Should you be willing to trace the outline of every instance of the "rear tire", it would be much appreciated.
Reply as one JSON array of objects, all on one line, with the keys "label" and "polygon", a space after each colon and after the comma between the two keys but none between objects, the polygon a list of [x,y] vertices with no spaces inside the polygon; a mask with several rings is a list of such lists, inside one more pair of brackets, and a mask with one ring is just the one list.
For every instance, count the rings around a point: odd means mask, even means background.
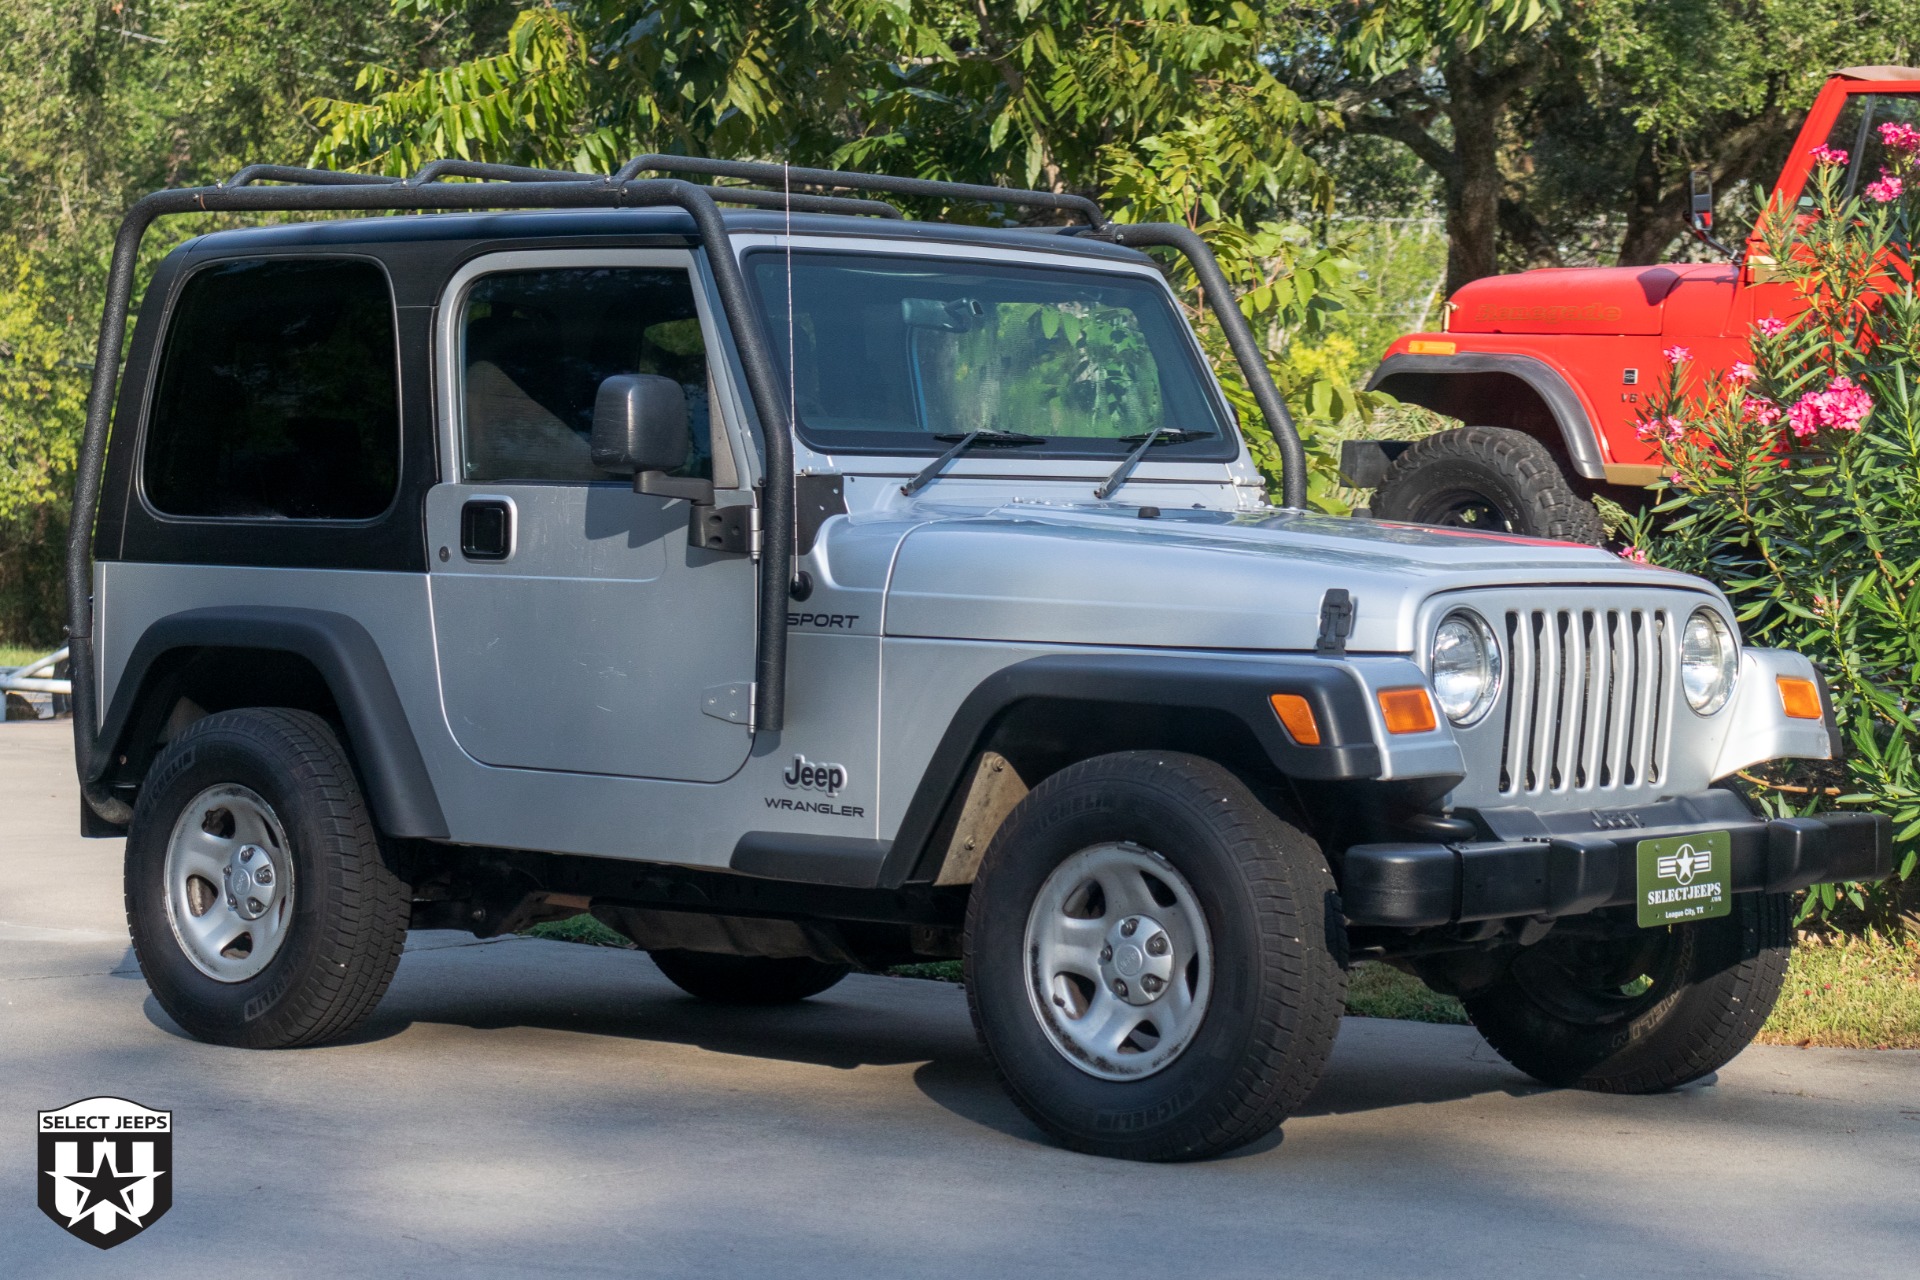
[{"label": "rear tire", "polygon": [[776,958],[729,955],[677,950],[662,950],[648,953],[664,975],[684,992],[710,1002],[738,1005],[773,1005],[793,1003],[821,993],[840,982],[850,971],[848,966],[830,964],[806,957]]},{"label": "rear tire", "polygon": [[1786,895],[1738,894],[1730,915],[1607,943],[1550,937],[1518,954],[1495,984],[1463,999],[1470,1018],[1490,1044],[1514,1066],[1545,1083],[1602,1092],[1639,1094],[1667,1091],[1711,1074],[1741,1052],[1765,1024],[1781,989],[1791,948],[1791,903]]},{"label": "rear tire", "polygon": [[1203,1158],[1234,1149],[1271,1132],[1316,1085],[1337,1031],[1346,987],[1344,926],[1332,877],[1315,841],[1263,805],[1234,775],[1212,761],[1177,753],[1138,751],[1093,758],[1048,777],[1017,805],[992,840],[969,898],[964,955],[966,993],[978,1034],[1007,1091],[1033,1122],[1069,1148],[1110,1157],[1165,1161]]},{"label": "rear tire", "polygon": [[210,715],[189,726],[162,752],[141,788],[125,848],[125,898],[134,953],[158,1003],[175,1022],[198,1039],[239,1048],[281,1048],[318,1043],[348,1035],[374,1010],[397,968],[409,922],[411,889],[388,864],[350,764],[328,722],[306,711],[249,708]]},{"label": "rear tire", "polygon": [[1397,457],[1372,501],[1371,512],[1378,519],[1507,533],[1599,545],[1605,541],[1605,530],[1594,504],[1574,491],[1553,454],[1539,440],[1515,429],[1472,426],[1437,433],[1414,443]]}]

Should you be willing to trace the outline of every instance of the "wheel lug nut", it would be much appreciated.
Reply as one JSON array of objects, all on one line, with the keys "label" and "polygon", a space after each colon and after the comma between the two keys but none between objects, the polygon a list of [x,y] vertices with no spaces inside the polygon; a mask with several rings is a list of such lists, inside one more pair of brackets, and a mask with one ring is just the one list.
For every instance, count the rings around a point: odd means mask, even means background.
[{"label": "wheel lug nut", "polygon": [[1164,985],[1161,979],[1155,975],[1149,974],[1143,976],[1141,980],[1143,990],[1148,994],[1154,994],[1160,991]]},{"label": "wheel lug nut", "polygon": [[1145,949],[1149,955],[1164,956],[1170,952],[1170,943],[1165,933],[1157,933],[1145,943]]},{"label": "wheel lug nut", "polygon": [[1116,979],[1113,982],[1112,987],[1113,991],[1119,996],[1125,998],[1129,992],[1128,984],[1122,979]]},{"label": "wheel lug nut", "polygon": [[263,887],[270,886],[273,882],[273,875],[270,865],[264,864],[253,872],[253,877],[256,883]]},{"label": "wheel lug nut", "polygon": [[1135,917],[1130,917],[1122,921],[1120,931],[1123,937],[1132,937],[1139,927],[1139,920]]},{"label": "wheel lug nut", "polygon": [[248,899],[248,910],[257,915],[265,911],[265,905],[257,899]]},{"label": "wheel lug nut", "polygon": [[1103,945],[1100,955],[1100,961],[1104,963],[1111,961],[1113,953],[1111,945]]},{"label": "wheel lug nut", "polygon": [[257,850],[254,846],[249,845],[243,847],[240,853],[240,859],[243,863],[250,862],[256,854]]}]

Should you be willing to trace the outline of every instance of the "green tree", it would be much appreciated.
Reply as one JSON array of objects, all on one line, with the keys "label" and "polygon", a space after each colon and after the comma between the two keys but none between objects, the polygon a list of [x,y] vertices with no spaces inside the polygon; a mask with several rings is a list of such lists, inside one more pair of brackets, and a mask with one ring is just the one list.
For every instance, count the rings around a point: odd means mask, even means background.
[{"label": "green tree", "polygon": [[[244,163],[263,158],[296,161],[313,147],[318,132],[300,108],[316,94],[345,92],[371,53],[402,63],[462,56],[473,40],[492,40],[505,27],[503,7],[476,7],[456,21],[424,19],[349,0],[79,0],[61,5],[14,3],[0,6],[0,334],[0,637],[49,644],[60,635],[59,555],[106,268],[115,227],[128,205],[145,192],[166,185],[220,180]],[[149,264],[182,236],[207,228],[181,220],[149,238]]]},{"label": "green tree", "polygon": [[[1207,0],[839,0],[808,6],[664,0],[636,22],[629,6],[609,1],[561,8],[527,4],[500,45],[462,63],[410,76],[374,64],[359,77],[364,100],[316,100],[311,112],[327,133],[313,153],[317,163],[404,172],[437,154],[607,172],[628,155],[648,151],[771,158],[1097,195],[1128,220],[1176,219],[1207,234],[1244,296],[1242,305],[1267,334],[1280,382],[1308,417],[1338,418],[1357,403],[1339,370],[1290,368],[1285,355],[1296,336],[1311,336],[1351,290],[1351,265],[1338,250],[1312,246],[1304,229],[1275,216],[1282,206],[1325,205],[1330,186],[1299,140],[1331,120],[1276,79],[1262,55],[1266,26],[1253,7]],[[1225,349],[1190,281],[1188,309],[1210,347]],[[1256,424],[1249,434],[1269,476],[1278,476],[1278,451]],[[1315,492],[1332,504],[1333,465],[1323,456],[1315,467]],[[400,0],[412,11],[454,12],[461,0]],[[967,206],[915,210],[970,219],[994,216],[993,211]],[[1251,425],[1261,421],[1241,387],[1231,385]]]},{"label": "green tree", "polygon": [[[1338,106],[1349,137],[1380,138],[1417,158],[1436,180],[1450,236],[1446,290],[1500,270],[1596,256],[1634,265],[1659,261],[1683,234],[1690,171],[1703,167],[1724,192],[1744,182],[1769,183],[1820,84],[1835,67],[1911,60],[1919,6],[1908,0],[1711,0],[1683,5],[1664,0],[1545,0],[1480,12],[1464,5],[1359,0],[1327,8],[1272,8],[1279,75],[1304,98]],[[1369,152],[1329,141],[1321,153],[1360,161],[1342,191],[1374,177]],[[1596,218],[1609,225],[1611,241],[1592,243]]]}]

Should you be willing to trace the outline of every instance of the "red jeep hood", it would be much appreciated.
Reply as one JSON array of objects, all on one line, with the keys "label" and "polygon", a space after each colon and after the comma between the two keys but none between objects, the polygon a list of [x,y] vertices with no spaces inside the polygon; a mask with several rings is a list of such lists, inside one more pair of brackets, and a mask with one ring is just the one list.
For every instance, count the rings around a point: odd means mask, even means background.
[{"label": "red jeep hood", "polygon": [[1653,335],[1662,332],[1662,307],[1675,288],[1688,277],[1725,272],[1719,264],[1683,264],[1639,267],[1544,269],[1472,281],[1453,294],[1449,330],[1460,333]]}]

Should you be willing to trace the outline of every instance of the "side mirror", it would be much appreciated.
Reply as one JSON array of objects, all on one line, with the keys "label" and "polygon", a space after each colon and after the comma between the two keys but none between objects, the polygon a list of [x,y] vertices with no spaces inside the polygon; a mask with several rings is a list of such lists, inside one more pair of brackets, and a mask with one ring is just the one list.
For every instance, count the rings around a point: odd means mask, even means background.
[{"label": "side mirror", "polygon": [[679,382],[657,375],[631,374],[609,377],[600,384],[596,395],[591,440],[591,461],[597,469],[638,476],[645,472],[678,470],[686,461],[688,453],[688,414],[685,393]]},{"label": "side mirror", "polygon": [[1711,230],[1714,217],[1714,199],[1710,177],[1704,170],[1693,170],[1690,176],[1690,201],[1688,217],[1688,228],[1693,237],[1714,250],[1737,262],[1741,255],[1714,237]]},{"label": "side mirror", "polygon": [[1710,176],[1704,170],[1694,170],[1691,175],[1690,225],[1699,232],[1711,232],[1714,213],[1714,200]]}]

